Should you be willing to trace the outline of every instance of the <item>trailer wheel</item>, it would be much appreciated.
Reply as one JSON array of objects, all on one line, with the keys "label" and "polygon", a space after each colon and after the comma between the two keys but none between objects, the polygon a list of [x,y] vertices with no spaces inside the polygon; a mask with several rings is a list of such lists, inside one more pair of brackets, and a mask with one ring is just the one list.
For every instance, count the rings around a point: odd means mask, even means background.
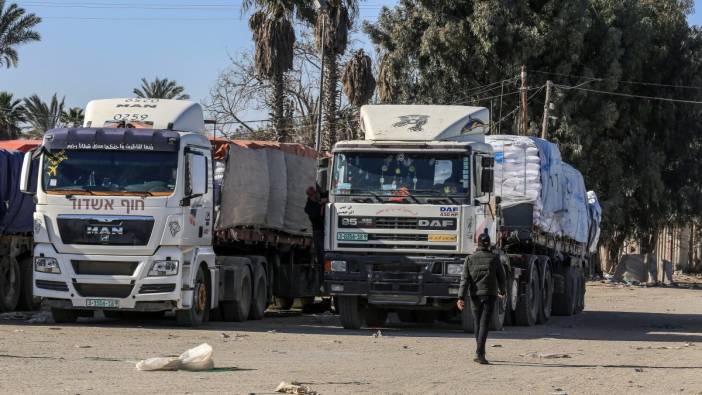
[{"label": "trailer wheel", "polygon": [[18,309],[25,310],[37,310],[40,306],[40,302],[34,300],[33,291],[33,260],[31,256],[27,256],[19,261],[21,277],[21,290],[18,305]]},{"label": "trailer wheel", "polygon": [[470,304],[470,300],[466,300],[464,309],[460,312],[462,328],[465,333],[474,333],[475,329],[474,324],[475,326],[474,317]]},{"label": "trailer wheel", "polygon": [[552,313],[553,291],[553,280],[549,261],[545,262],[544,267],[541,291],[541,300],[539,312],[538,323],[542,324],[547,322],[550,318]]},{"label": "trailer wheel", "polygon": [[254,273],[254,296],[251,303],[251,306],[248,318],[252,320],[259,320],[263,318],[268,302],[268,295],[267,282],[265,272],[262,266],[257,264]]},{"label": "trailer wheel", "polygon": [[197,270],[195,285],[193,289],[193,297],[190,308],[186,310],[176,310],[176,320],[178,325],[188,327],[197,327],[206,321],[209,310],[210,293],[209,286],[205,272],[201,265]]},{"label": "trailer wheel", "polygon": [[384,309],[372,308],[367,308],[365,312],[365,322],[368,327],[379,327],[384,325],[387,319],[388,315],[388,311]]},{"label": "trailer wheel", "polygon": [[533,262],[529,264],[528,275],[525,292],[519,296],[515,313],[515,318],[517,325],[526,326],[533,326],[537,321],[539,314],[541,294],[539,279],[538,268],[536,264]]},{"label": "trailer wheel", "polygon": [[556,294],[557,296],[553,301],[553,314],[564,316],[569,316],[574,314],[576,307],[578,290],[575,269],[569,266],[563,272],[564,284],[563,293]]},{"label": "trailer wheel", "polygon": [[76,310],[65,309],[51,308],[51,314],[53,319],[55,323],[59,324],[66,323],[75,323],[77,320],[79,315]]},{"label": "trailer wheel", "polygon": [[0,311],[13,311],[16,309],[20,294],[21,282],[20,266],[14,257],[7,256],[0,260]]},{"label": "trailer wheel", "polygon": [[339,296],[339,307],[340,319],[342,326],[346,329],[360,329],[364,322],[365,317],[364,312],[359,299],[357,296]]},{"label": "trailer wheel", "polygon": [[249,315],[251,307],[252,291],[250,271],[245,268],[242,272],[242,274],[239,279],[238,285],[236,288],[240,292],[238,300],[232,301],[226,301],[221,303],[221,309],[224,320],[230,322],[242,322],[246,320]]}]

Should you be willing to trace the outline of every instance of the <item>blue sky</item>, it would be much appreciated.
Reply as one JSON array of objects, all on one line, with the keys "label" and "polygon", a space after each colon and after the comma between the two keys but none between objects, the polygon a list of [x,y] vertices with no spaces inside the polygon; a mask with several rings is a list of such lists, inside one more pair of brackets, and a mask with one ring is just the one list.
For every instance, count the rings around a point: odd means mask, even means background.
[{"label": "blue sky", "polygon": [[[251,49],[251,34],[247,26],[247,17],[240,12],[241,0],[14,0],[23,7],[45,19],[38,28],[43,41],[19,47],[20,64],[16,69],[0,69],[0,90],[11,92],[20,97],[36,94],[46,100],[55,92],[65,96],[67,105],[83,107],[92,98],[119,97],[130,97],[141,78],[168,77],[183,85],[195,101],[205,99],[219,72],[227,67],[230,55],[235,55],[243,49]],[[396,0],[368,0],[361,3],[360,18],[373,21],[383,5],[393,6]],[[702,0],[695,0],[696,6],[700,11],[690,16],[690,23],[702,25]],[[359,45],[368,45],[363,34],[355,34]]]}]

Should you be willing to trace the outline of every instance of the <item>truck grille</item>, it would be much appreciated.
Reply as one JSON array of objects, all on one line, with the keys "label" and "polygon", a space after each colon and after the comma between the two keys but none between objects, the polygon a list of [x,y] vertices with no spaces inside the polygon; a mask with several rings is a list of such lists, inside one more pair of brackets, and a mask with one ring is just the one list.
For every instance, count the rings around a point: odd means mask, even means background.
[{"label": "truck grille", "polygon": [[144,246],[148,244],[154,225],[154,218],[141,216],[120,216],[70,215],[58,215],[57,222],[60,236],[63,244],[92,245],[111,245],[134,246]]},{"label": "truck grille", "polygon": [[75,283],[73,285],[78,293],[83,297],[95,297],[118,298],[126,298],[131,294],[134,284],[97,284]]},{"label": "truck grille", "polygon": [[394,249],[417,250],[456,250],[458,246],[454,245],[419,244],[388,244],[370,243],[363,242],[359,243],[339,243],[337,247],[342,248],[363,250],[372,249],[381,249],[390,250]]},{"label": "truck grille", "polygon": [[140,287],[139,294],[164,293],[171,292],[175,290],[175,284],[145,284]]},{"label": "truck grille", "polygon": [[138,262],[105,261],[74,260],[71,261],[75,273],[78,275],[120,275],[129,276],[133,275],[138,265]]},{"label": "truck grille", "polygon": [[35,281],[37,288],[46,289],[56,291],[63,291],[65,292],[69,290],[67,285],[65,282],[55,281],[39,280]]},{"label": "truck grille", "polygon": [[369,234],[368,238],[372,241],[428,241],[428,234]]},{"label": "truck grille", "polygon": [[383,229],[418,229],[418,223],[416,218],[400,217],[379,217],[375,219],[375,227]]}]

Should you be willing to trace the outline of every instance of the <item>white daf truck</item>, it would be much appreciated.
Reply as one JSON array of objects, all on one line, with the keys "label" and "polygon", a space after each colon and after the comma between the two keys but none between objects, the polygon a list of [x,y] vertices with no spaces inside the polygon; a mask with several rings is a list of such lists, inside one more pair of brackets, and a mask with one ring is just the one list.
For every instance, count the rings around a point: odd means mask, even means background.
[{"label": "white daf truck", "polygon": [[[252,222],[240,225],[229,213],[241,211],[248,215],[254,209],[235,206],[248,190],[261,190],[241,179],[238,165],[266,172],[268,163],[258,161],[247,151],[273,149],[278,153],[278,168],[269,168],[272,174],[306,174],[313,184],[315,176],[315,158],[308,158],[309,166],[287,169],[285,158],[300,159],[292,150],[305,151],[301,146],[279,144],[266,148],[239,141],[237,157],[214,158],[213,146],[206,135],[202,109],[199,104],[178,100],[140,99],[109,99],[91,101],[87,107],[84,127],[47,131],[42,145],[25,156],[21,184],[22,192],[35,194],[36,208],[34,215],[34,294],[50,306],[55,322],[74,322],[80,316],[89,316],[99,309],[110,317],[125,312],[158,312],[175,311],[179,324],[194,326],[208,320],[211,311],[228,321],[260,319],[272,298],[289,301],[296,297],[315,297],[321,285],[321,269],[316,271],[311,263],[311,230],[302,225],[295,229]],[[215,171],[220,169],[225,180],[232,179],[240,184],[216,194]],[[304,192],[289,196],[296,218],[304,218]],[[31,190],[32,163],[38,158],[37,190]],[[266,204],[249,197],[258,207]],[[219,206],[220,195],[225,205]]]},{"label": "white daf truck", "polygon": [[[535,210],[541,207],[539,198],[527,199],[520,196],[506,204],[494,178],[495,159],[499,159],[499,169],[503,168],[504,154],[495,155],[493,146],[486,139],[490,117],[487,109],[478,107],[414,105],[378,105],[362,107],[360,121],[366,140],[340,142],[335,145],[329,167],[329,203],[326,217],[325,246],[325,287],[337,299],[342,325],[349,329],[383,325],[389,312],[397,312],[401,321],[416,322],[433,322],[436,318],[448,320],[459,314],[455,306],[464,259],[476,250],[476,237],[488,231],[502,260],[508,279],[508,295],[495,310],[492,326],[500,328],[505,321],[528,325],[547,320],[551,313],[573,314],[583,307],[584,273],[589,265],[587,243],[570,240],[561,232],[544,231],[534,224]],[[464,309],[461,318],[465,329],[472,332],[473,324],[470,309]],[[534,142],[522,140],[532,154]],[[506,160],[514,160],[509,151]],[[587,224],[589,218],[579,218]]]}]

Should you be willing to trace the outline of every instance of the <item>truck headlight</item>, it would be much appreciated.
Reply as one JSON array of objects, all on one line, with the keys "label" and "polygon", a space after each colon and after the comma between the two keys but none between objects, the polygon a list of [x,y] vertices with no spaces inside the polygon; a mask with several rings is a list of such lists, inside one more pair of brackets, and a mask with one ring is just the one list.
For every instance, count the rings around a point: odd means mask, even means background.
[{"label": "truck headlight", "polygon": [[461,275],[463,270],[463,264],[448,264],[447,267],[447,275]]},{"label": "truck headlight", "polygon": [[338,260],[334,260],[332,261],[331,262],[331,271],[334,272],[343,272],[347,271],[347,262],[345,261]]},{"label": "truck headlight", "polygon": [[179,262],[174,260],[161,260],[153,262],[149,271],[148,274],[149,277],[158,276],[172,276],[178,274],[178,270]]},{"label": "truck headlight", "polygon": [[35,271],[39,272],[46,273],[60,274],[61,272],[57,259],[49,257],[34,257],[34,265]]}]

